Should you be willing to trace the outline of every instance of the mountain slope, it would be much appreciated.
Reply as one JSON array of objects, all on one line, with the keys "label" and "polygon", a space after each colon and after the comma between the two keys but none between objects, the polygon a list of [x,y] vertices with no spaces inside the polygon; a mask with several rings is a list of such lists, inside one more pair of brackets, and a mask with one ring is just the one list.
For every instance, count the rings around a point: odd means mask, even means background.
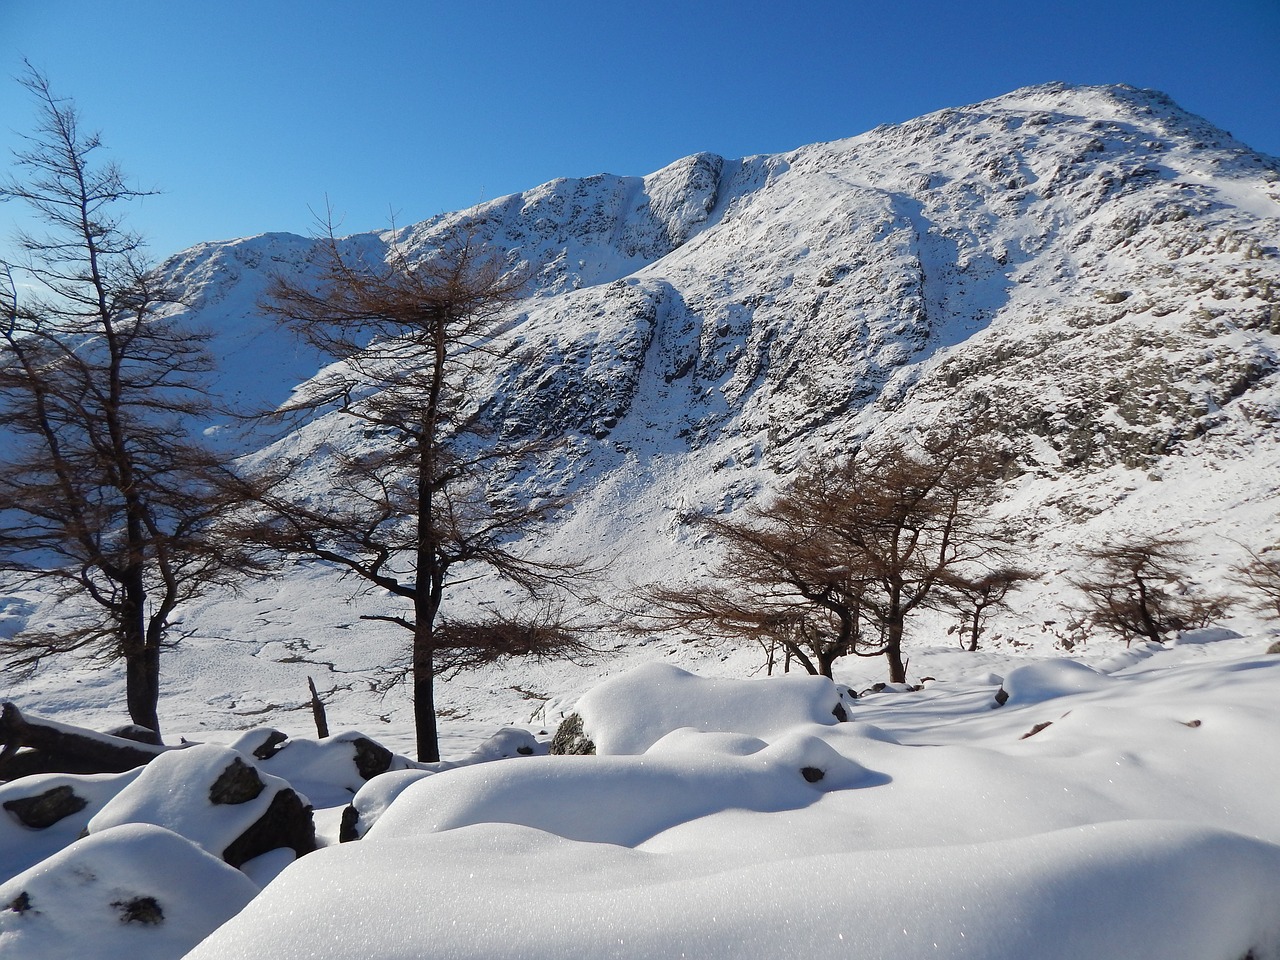
[{"label": "mountain slope", "polygon": [[[1073,567],[1078,545],[1129,530],[1182,530],[1204,544],[1198,575],[1217,579],[1243,551],[1279,540],[1276,421],[1280,418],[1280,166],[1150,90],[1046,85],[793,152],[731,161],[703,153],[646,176],[562,180],[406,228],[342,239],[351,253],[380,258],[392,242],[424,257],[450,232],[466,230],[531,277],[528,297],[511,312],[500,358],[489,371],[483,413],[505,437],[559,437],[563,444],[529,476],[495,478],[494,482],[556,487],[573,502],[530,550],[612,559],[610,592],[633,582],[686,576],[711,560],[690,515],[733,510],[779,485],[805,456],[848,450],[867,436],[980,417],[999,426],[1019,459],[1004,508],[1025,523],[1029,566],[1054,574]],[[354,599],[322,569],[193,607],[185,621],[194,634],[171,657],[175,683],[209,705],[270,721],[301,702],[307,669],[330,676],[338,715],[404,717],[401,704],[371,702],[366,681],[399,653],[400,637],[355,618],[385,601],[368,595]],[[272,235],[195,247],[163,267],[189,297],[192,320],[216,329],[228,391],[244,403],[275,405],[320,362],[264,322],[255,305],[272,271],[306,272],[315,262],[313,241]],[[578,686],[580,674],[568,668],[458,677],[444,695],[459,708],[490,719],[527,712],[510,688],[539,691],[552,702]],[[1052,643],[1070,593],[1053,575],[1031,590],[997,632]],[[720,653],[640,646],[584,669],[594,675],[627,658],[668,655],[687,663]],[[281,442],[291,453],[343,434],[322,421]],[[913,642],[944,643],[945,622],[924,623]],[[483,581],[466,587],[464,603],[500,596]],[[246,649],[244,664],[225,654],[227,636]],[[67,687],[46,677],[30,690],[53,694]],[[755,655],[734,655],[730,669],[753,670]]]}]

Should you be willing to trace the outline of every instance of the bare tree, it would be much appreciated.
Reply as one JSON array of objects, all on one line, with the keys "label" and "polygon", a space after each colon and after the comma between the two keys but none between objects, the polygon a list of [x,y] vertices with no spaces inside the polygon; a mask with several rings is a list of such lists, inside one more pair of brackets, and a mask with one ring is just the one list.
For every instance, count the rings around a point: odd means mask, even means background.
[{"label": "bare tree", "polygon": [[1005,606],[1008,596],[1025,582],[1036,578],[1031,572],[1017,567],[1000,567],[969,576],[957,573],[946,577],[946,583],[950,596],[948,606],[956,612],[960,619],[958,626],[962,648],[968,652],[976,652],[990,616],[995,610]]},{"label": "bare tree", "polygon": [[[40,123],[15,161],[20,174],[0,184],[0,199],[25,201],[48,232],[18,236],[24,260],[1,268],[0,311],[0,571],[30,583],[50,583],[63,595],[87,600],[70,621],[52,630],[26,630],[0,646],[9,667],[32,668],[49,655],[75,651],[104,659],[124,659],[130,720],[158,734],[159,657],[173,614],[183,601],[234,575],[244,553],[217,520],[236,496],[228,471],[197,438],[192,421],[211,407],[205,379],[212,366],[203,337],[161,314],[173,300],[143,263],[141,238],[124,228],[118,205],[146,194],[130,186],[115,163],[95,164],[100,137],[82,132],[75,106],[53,94],[45,77],[30,66],[23,83],[38,102]],[[12,273],[16,268],[35,292],[20,297]]]},{"label": "bare tree", "polygon": [[830,676],[834,660],[847,655],[886,657],[890,682],[905,682],[907,664],[902,655],[906,622],[917,610],[942,604],[962,574],[972,581],[990,573],[1009,541],[987,515],[995,497],[995,463],[980,452],[978,438],[955,431],[914,448],[896,441],[840,459],[812,461],[785,492],[765,506],[748,508],[743,519],[729,518],[706,521],[726,551],[709,584],[651,590],[652,616],[668,627],[703,628],[721,635],[749,637],[766,646],[780,645],[811,672]]},{"label": "bare tree", "polygon": [[1085,611],[1093,622],[1124,637],[1127,646],[1136,636],[1160,643],[1169,632],[1204,626],[1224,613],[1232,599],[1223,595],[1194,590],[1185,573],[1191,541],[1183,537],[1167,535],[1140,535],[1121,542],[1087,549],[1085,553],[1091,564],[1091,574],[1072,579],[1071,583],[1085,595]]},{"label": "bare tree", "polygon": [[[273,504],[274,547],[328,562],[405,602],[403,612],[368,617],[402,626],[411,636],[410,673],[419,759],[439,760],[434,683],[441,669],[468,667],[511,655],[556,656],[583,649],[575,634],[558,621],[544,598],[584,574],[586,568],[529,559],[512,546],[562,504],[537,490],[518,497],[490,481],[545,451],[545,445],[497,440],[482,427],[475,378],[491,348],[504,309],[519,296],[523,282],[463,237],[415,263],[394,244],[385,260],[368,261],[346,254],[331,230],[322,244],[322,272],[317,284],[283,277],[275,279],[264,308],[336,361],[280,413],[310,416],[330,412],[359,429],[361,444],[337,445],[328,462],[328,497],[277,497]],[[525,589],[533,614],[504,612],[478,622],[442,619],[445,595],[459,567],[482,568]]]},{"label": "bare tree", "polygon": [[1265,547],[1259,552],[1249,551],[1251,559],[1232,568],[1237,582],[1251,592],[1251,605],[1261,613],[1280,619],[1280,546]]},{"label": "bare tree", "polygon": [[646,589],[644,621],[670,629],[701,629],[719,637],[752,640],[764,650],[771,673],[778,649],[782,649],[788,666],[793,659],[811,674],[830,677],[837,658],[862,652],[861,645],[861,596],[866,587],[859,571],[831,563],[830,540],[821,535],[822,515],[788,511],[780,498],[767,506],[748,508],[746,518],[710,518],[702,520],[722,546],[725,556],[705,583],[675,587],[657,586]]}]

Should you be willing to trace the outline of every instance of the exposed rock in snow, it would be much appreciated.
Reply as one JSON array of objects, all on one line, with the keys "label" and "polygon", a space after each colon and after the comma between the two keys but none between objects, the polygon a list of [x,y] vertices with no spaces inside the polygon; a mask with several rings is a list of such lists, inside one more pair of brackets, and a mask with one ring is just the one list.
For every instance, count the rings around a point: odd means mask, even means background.
[{"label": "exposed rock in snow", "polygon": [[[6,812],[0,815],[0,882],[20,873],[73,842],[83,833],[92,817],[111,799],[135,779],[141,770],[135,770],[124,773],[85,775],[43,774],[26,777],[0,785],[0,808]],[[18,811],[33,800],[53,795],[61,796],[57,817],[46,805],[44,814],[37,814],[41,827]]]},{"label": "exposed rock in snow", "polygon": [[238,752],[209,743],[160,755],[143,769],[139,775],[95,814],[86,827],[90,835],[126,824],[139,823],[159,825],[184,837],[211,854],[237,866],[272,849],[287,847],[300,855],[315,849],[315,835],[310,806],[283,779],[263,774]]}]

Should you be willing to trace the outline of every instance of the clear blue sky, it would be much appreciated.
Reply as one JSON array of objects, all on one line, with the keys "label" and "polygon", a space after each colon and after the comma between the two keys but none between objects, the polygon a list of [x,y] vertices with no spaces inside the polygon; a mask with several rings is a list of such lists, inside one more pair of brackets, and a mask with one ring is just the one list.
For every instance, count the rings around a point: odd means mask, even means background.
[{"label": "clear blue sky", "polygon": [[[165,191],[135,209],[129,222],[150,237],[157,257],[197,242],[279,230],[309,233],[328,196],[345,233],[411,222],[566,176],[644,174],[700,149],[732,157],[782,151],[1052,80],[1156,87],[1264,152],[1280,156],[1280,0],[1094,0],[999,2],[972,0],[794,0],[790,2],[406,0],[0,0],[0,168],[33,118],[30,100],[12,79],[26,57],[48,74],[56,91],[70,95],[137,183]],[[0,236],[9,235],[18,211],[0,205]]]}]

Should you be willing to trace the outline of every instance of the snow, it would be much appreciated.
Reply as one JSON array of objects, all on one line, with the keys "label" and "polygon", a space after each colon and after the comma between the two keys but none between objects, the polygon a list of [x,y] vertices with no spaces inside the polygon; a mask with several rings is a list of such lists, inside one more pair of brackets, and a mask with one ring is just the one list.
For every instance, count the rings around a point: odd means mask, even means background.
[{"label": "snow", "polygon": [[257,796],[245,802],[214,804],[210,797],[210,787],[233,762],[253,764],[237,751],[214,744],[201,744],[162,754],[149,763],[135,780],[122,790],[92,817],[87,826],[89,834],[100,833],[122,825],[140,823],[161,826],[181,835],[213,855],[220,857],[227,847],[264,815],[276,793],[290,786],[285,780],[259,772],[264,788]]},{"label": "snow", "polygon": [[[835,724],[835,711],[849,703],[848,693],[825,678],[794,674],[759,680],[706,679],[669,664],[652,662],[597,686],[578,702],[586,736],[594,742],[598,754],[641,754],[672,731],[685,727],[765,737],[804,722]],[[635,705],[644,704],[644,710],[638,717]]]},{"label": "snow", "polygon": [[[275,754],[257,764],[260,769],[288,784],[316,804],[323,806],[343,805],[366,784],[355,762],[355,741],[369,738],[357,731],[346,731],[320,740],[292,739],[284,743]],[[392,769],[402,769],[410,763],[402,757],[392,757]]]},{"label": "snow", "polygon": [[71,957],[96,957],[105,960],[169,960],[179,957],[252,899],[259,889],[245,876],[178,835],[157,826],[139,824],[117,827],[81,840],[0,886],[0,956],[17,960],[66,960]]},{"label": "snow", "polygon": [[[408,787],[366,836],[383,842],[425,831],[438,832],[477,823],[519,823],[575,840],[633,846],[675,825],[729,808],[768,811],[795,809],[816,801],[826,790],[846,788],[878,779],[855,762],[842,756],[820,738],[799,730],[747,756],[704,748],[690,750],[662,742],[642,758],[547,757],[494,766],[484,765],[420,781]],[[823,779],[810,784],[803,770],[819,770]]]},{"label": "snow", "polygon": [[[263,898],[189,956],[225,960],[354,956],[387,958],[648,957],[769,958],[796,956],[1024,958],[1124,957],[1128,960],[1188,960],[1238,956],[1276,932],[1271,892],[1280,873],[1277,850],[1239,836],[1177,824],[1146,822],[1077,828],[1021,841],[848,855],[842,851],[790,858],[760,869],[603,845],[576,845],[553,835],[507,826],[437,835],[402,845],[399,858],[370,843],[350,852],[326,850],[308,861],[308,873],[286,872],[271,902]],[[273,926],[284,908],[303,909],[306,896],[317,891],[359,897],[346,911],[305,910],[310,935],[303,945]],[[467,863],[468,896],[456,897],[456,870],[436,874],[412,867],[413,862],[460,862]],[[359,896],[361,889],[376,877],[377,895]],[[253,928],[259,935],[238,941],[234,933]]]},{"label": "snow", "polygon": [[9,878],[35,865],[74,841],[87,827],[90,820],[108,801],[139,776],[141,768],[123,773],[86,775],[48,774],[34,775],[0,785],[0,806],[20,798],[33,797],[61,788],[68,788],[85,803],[82,809],[39,831],[27,827],[15,817],[0,816],[0,878]]},{"label": "snow", "polygon": [[[1082,664],[1053,659],[1007,671],[1027,677],[1019,698],[994,709],[986,682],[939,682],[932,690],[863,699],[848,724],[799,722],[766,738],[733,731],[737,725],[763,729],[776,715],[767,693],[752,698],[758,715],[729,698],[703,708],[705,732],[680,727],[639,755],[520,758],[442,772],[403,787],[362,841],[322,850],[292,865],[244,911],[195,950],[191,958],[494,957],[755,957],[847,955],[884,957],[1095,958],[1259,958],[1279,956],[1280,829],[1272,805],[1280,780],[1279,658],[1244,654],[1256,638],[1162,649],[1098,683],[1077,684]],[[603,686],[654,695],[630,703],[638,725],[664,710],[662,675],[644,668]],[[1180,661],[1181,652],[1212,647],[1213,660]],[[1045,719],[1054,722],[1026,740],[1021,735]],[[800,774],[806,767],[825,772],[815,783]]]},{"label": "snow", "polygon": [[[530,735],[503,730],[458,759],[377,775],[355,795],[364,836],[302,857],[277,849],[233,870],[206,852],[229,840],[231,829],[208,799],[208,781],[241,753],[209,743],[163,754],[140,772],[106,777],[42,776],[0,787],[0,800],[67,783],[91,800],[90,835],[76,840],[76,816],[37,832],[0,813],[0,848],[38,862],[0,884],[0,957],[39,960],[82,954],[87,943],[102,960],[176,960],[190,947],[195,960],[558,956],[566,958],[849,956],[1134,960],[1280,958],[1280,830],[1273,804],[1280,787],[1280,656],[1262,654],[1274,635],[1256,628],[1195,630],[1182,643],[1101,646],[1082,659],[1000,651],[918,650],[935,678],[922,687],[841,698],[850,720],[838,723],[827,708],[841,692],[830,680],[792,675],[746,680],[645,664],[614,676],[565,704],[619,752],[593,756],[525,755]],[[290,740],[296,775],[333,799],[350,793],[349,733],[324,741]],[[125,904],[156,901],[164,923],[124,922]],[[247,746],[262,741],[259,729],[239,738]]]},{"label": "snow", "polygon": [[1109,680],[1106,676],[1086,665],[1069,659],[1028,665],[1017,668],[1003,681],[1003,688],[1011,703],[1037,702],[1075,693],[1102,689]]}]

